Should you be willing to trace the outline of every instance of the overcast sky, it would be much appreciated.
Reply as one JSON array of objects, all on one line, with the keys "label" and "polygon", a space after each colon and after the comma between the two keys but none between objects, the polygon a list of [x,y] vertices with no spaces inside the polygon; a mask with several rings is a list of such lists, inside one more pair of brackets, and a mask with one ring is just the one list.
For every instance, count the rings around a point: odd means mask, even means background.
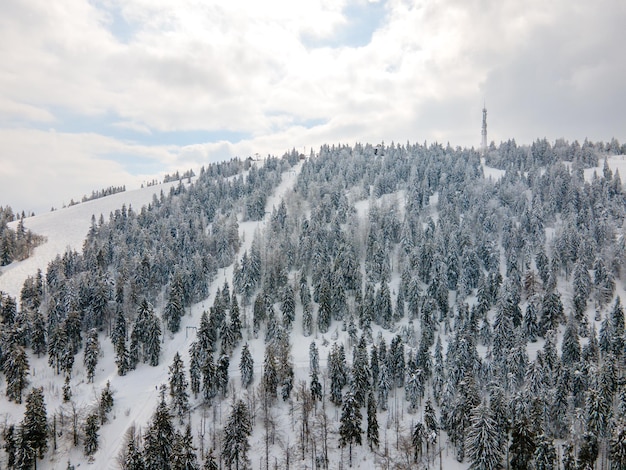
[{"label": "overcast sky", "polygon": [[422,1],[382,0],[231,0],[214,2],[199,0],[1,0],[0,5],[0,203],[21,210],[43,212],[102,187],[126,184],[130,190],[147,179],[178,169],[198,168],[203,164],[235,156],[272,153],[278,155],[293,147],[307,152],[323,143],[435,141],[463,146],[479,146],[482,101],[487,102],[490,142],[514,138],[520,143],[529,143],[538,137],[626,141],[626,3],[622,0],[426,0]]}]

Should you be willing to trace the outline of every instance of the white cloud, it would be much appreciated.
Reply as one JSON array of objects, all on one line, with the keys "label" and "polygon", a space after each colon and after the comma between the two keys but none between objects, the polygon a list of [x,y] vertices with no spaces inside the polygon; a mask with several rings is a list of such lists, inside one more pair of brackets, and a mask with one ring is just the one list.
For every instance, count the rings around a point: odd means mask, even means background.
[{"label": "white cloud", "polygon": [[[626,3],[607,0],[586,4],[568,2],[453,0],[386,0],[383,14],[368,43],[360,48],[334,42],[353,19],[345,15],[350,3],[366,9],[369,0],[250,1],[144,0],[66,0],[62,3],[39,0],[6,0],[0,3],[0,126],[30,165],[42,175],[66,164],[88,175],[82,180],[97,187],[117,183],[103,177],[131,178],[128,168],[118,162],[126,155],[151,157],[167,170],[176,165],[229,156],[273,152],[330,142],[432,140],[450,141],[454,145],[476,145],[480,140],[480,109],[485,98],[489,109],[490,137],[497,141],[512,137],[524,142],[539,137],[609,139],[613,136],[625,141],[626,68],[621,49],[625,42]],[[105,130],[95,127],[92,134],[73,135],[61,120],[66,113],[95,120],[110,120],[108,128],[136,132],[142,142],[162,132],[180,131],[233,132],[246,137],[238,142],[222,141],[172,147],[150,146],[136,147],[97,135]],[[46,138],[31,128],[46,122],[68,131],[56,140],[59,152],[72,158],[44,159]],[[335,47],[312,47],[306,38],[316,38]],[[35,134],[39,147],[28,141]],[[118,163],[105,161],[112,154]]]}]

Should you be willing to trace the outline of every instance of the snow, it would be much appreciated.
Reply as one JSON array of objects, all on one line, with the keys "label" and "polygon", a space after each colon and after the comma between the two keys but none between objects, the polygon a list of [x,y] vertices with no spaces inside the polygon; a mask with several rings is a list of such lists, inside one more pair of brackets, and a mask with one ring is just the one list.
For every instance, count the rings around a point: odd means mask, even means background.
[{"label": "snow", "polygon": [[[189,364],[189,347],[196,335],[192,327],[197,327],[202,312],[211,306],[216,289],[232,279],[233,265],[220,271],[212,287],[210,297],[192,306],[182,319],[180,332],[174,335],[166,331],[158,368],[139,363],[136,370],[123,377],[118,376],[111,341],[100,335],[102,353],[93,384],[88,384],[82,362],[82,349],[77,356],[71,383],[74,403],[83,415],[98,399],[102,388],[110,381],[115,403],[109,422],[100,429],[99,449],[95,454],[93,468],[116,468],[115,462],[124,442],[124,433],[133,424],[144,429],[155,409],[159,398],[159,385],[167,383],[169,366],[175,353],[179,351],[187,369]],[[178,181],[116,194],[26,219],[26,227],[47,238],[47,242],[38,247],[29,259],[1,268],[0,289],[18,298],[24,280],[39,269],[45,272],[48,263],[68,248],[80,251],[94,214],[97,220],[102,213],[106,221],[109,213],[125,205],[137,211],[162,190],[166,193]],[[319,349],[320,369],[324,371],[331,344],[330,338],[340,325],[334,321],[328,334],[303,338],[298,330],[302,311],[298,303],[292,338],[292,354],[295,374],[294,393],[300,380],[308,380],[309,344],[315,340]],[[47,364],[47,358],[30,357],[32,386],[43,386],[49,418],[62,412],[67,422],[70,408],[62,403],[61,385],[63,380]],[[391,414],[379,413],[381,449],[378,455],[371,454],[366,445],[353,447],[353,468],[385,468],[385,460],[381,453],[386,444],[395,451],[395,426],[388,420]],[[78,468],[89,464],[80,447],[72,447],[71,434],[67,430],[57,438],[57,450],[48,452],[46,460],[37,462],[40,469],[65,469],[68,459]],[[207,411],[193,413],[191,422],[196,447],[200,447],[199,436],[201,425],[206,431],[203,444],[205,451],[210,447],[210,434],[226,420],[230,410],[230,398]],[[280,446],[274,446],[270,457],[280,463],[285,457],[277,453],[276,448],[295,445],[297,439],[289,404],[281,401],[272,410],[278,423]],[[282,198],[289,199],[303,162],[283,174],[282,182],[268,199],[266,211],[278,206]],[[260,381],[265,346],[262,337],[254,340],[248,328],[244,335],[254,359],[254,385]],[[401,428],[405,431],[420,416],[406,414],[406,403],[401,397],[403,392],[393,389],[390,394],[390,406],[403,416]],[[240,221],[239,227],[242,246],[239,255],[250,248],[254,235],[267,221]],[[0,400],[0,420],[17,423],[23,418],[24,406]],[[331,460],[338,461],[342,451],[337,446],[337,423],[332,422],[338,412],[334,407],[327,407],[331,419],[329,440]],[[442,468],[453,470],[467,469],[468,464],[456,462],[453,450],[446,447],[446,437],[442,435]],[[237,348],[230,361],[229,379],[239,389],[239,364],[241,348]],[[264,449],[264,438],[259,411],[255,431],[250,440],[253,449]],[[626,155],[608,158],[611,169],[626,175]],[[482,165],[486,179],[498,180],[504,175],[504,171]],[[369,200],[361,200],[355,204],[359,215],[367,216]],[[251,323],[251,307],[240,306],[243,323]],[[373,335],[383,332],[388,344],[395,333],[373,326]],[[292,468],[308,468],[309,462],[303,462],[293,454]],[[262,455],[251,454],[252,468],[258,468]],[[543,341],[531,345],[529,352],[532,360]],[[603,166],[585,171],[585,177],[591,179],[594,170],[601,174]],[[341,335],[341,341],[345,341],[348,362],[351,358],[347,335]],[[394,288],[399,281],[396,272],[390,283]],[[402,210],[404,198],[395,194]],[[436,195],[430,199],[431,206],[436,206]],[[327,384],[327,378],[323,372],[320,381]],[[198,402],[192,399],[191,407],[199,407]],[[207,423],[201,423],[204,414]],[[623,293],[622,285],[617,288]]]},{"label": "snow", "polygon": [[[626,155],[613,155],[607,157],[607,162],[614,175],[616,171],[619,171],[620,177],[622,179],[622,183],[624,183],[623,175],[626,175]],[[599,177],[603,175],[604,160],[600,159],[598,167],[586,169],[584,171],[585,181],[591,182],[593,178],[595,172]]]},{"label": "snow", "polygon": [[[48,263],[54,259],[57,254],[63,254],[68,248],[80,252],[91,223],[91,216],[95,215],[97,221],[102,213],[107,222],[109,214],[125,204],[127,208],[132,206],[133,210],[138,212],[143,206],[151,202],[154,195],[158,195],[162,189],[166,195],[172,186],[178,185],[178,181],[141,188],[136,190],[126,191],[24,219],[24,226],[35,233],[46,237],[47,241],[35,249],[33,254],[26,260],[13,263],[0,269],[0,290],[18,298],[25,279],[30,275],[35,275],[38,268],[45,273]],[[15,228],[16,222],[12,222],[11,226]]]},{"label": "snow", "polygon": [[485,163],[485,159],[481,157],[481,165],[483,169],[483,172],[485,179],[495,182],[499,181],[503,177],[506,172],[507,171],[487,166]]},{"label": "snow", "polygon": [[[187,327],[197,327],[202,313],[212,304],[215,291],[232,280],[233,269],[233,264],[221,271],[214,283],[211,296],[190,308],[191,315],[182,317],[180,332],[174,335],[168,332],[162,346],[160,365],[156,368],[140,363],[136,370],[123,377],[118,375],[111,340],[101,335],[100,340],[102,351],[93,384],[88,384],[82,361],[82,349],[77,356],[71,381],[72,400],[83,415],[96,403],[103,388],[110,381],[115,403],[110,422],[100,429],[99,448],[94,455],[94,461],[112,468],[123,446],[125,433],[131,424],[144,428],[154,412],[159,399],[159,385],[167,383],[169,366],[176,352],[180,353],[187,369],[189,362],[189,346],[195,338],[195,330]],[[69,248],[80,251],[94,214],[97,220],[102,213],[107,221],[108,214],[125,205],[137,211],[162,190],[166,193],[178,181],[117,194],[25,219],[25,226],[36,233],[47,237],[47,242],[36,248],[32,256],[25,261],[13,263],[3,268],[0,278],[0,290],[18,298],[24,280],[39,269],[45,272],[48,263]],[[67,420],[68,405],[62,403],[61,378],[48,366],[46,357],[38,358],[30,356],[31,370],[30,382],[33,387],[44,386],[48,418],[63,412]],[[68,458],[75,465],[86,460],[81,447],[73,448],[69,433],[59,437],[57,451],[44,461],[37,462],[40,469],[66,468]],[[286,172],[280,185],[268,199],[266,209],[268,213],[293,191],[302,161],[297,166]],[[255,362],[255,383],[260,379],[265,346],[262,338],[256,339],[244,334],[244,341],[248,340]],[[255,232],[267,221],[240,222],[241,253],[250,249]],[[0,405],[0,416],[9,422],[17,423],[23,418],[24,406],[1,400]],[[302,371],[308,370],[308,341],[302,341],[293,350],[295,367],[301,371],[296,378],[305,378]],[[229,374],[239,388],[240,347],[231,358]],[[221,422],[228,416],[229,408],[223,401],[218,407]],[[251,324],[251,309],[242,307],[242,316],[247,315]],[[193,422],[192,431],[196,430]]]}]

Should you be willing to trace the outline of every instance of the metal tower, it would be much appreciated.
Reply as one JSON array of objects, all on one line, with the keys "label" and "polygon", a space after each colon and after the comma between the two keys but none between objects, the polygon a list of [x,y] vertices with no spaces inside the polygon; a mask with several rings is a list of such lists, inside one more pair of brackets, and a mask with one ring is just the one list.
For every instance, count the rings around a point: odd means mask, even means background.
[{"label": "metal tower", "polygon": [[487,147],[487,111],[485,105],[484,106],[482,112],[483,113],[482,126],[481,137],[482,135],[481,148],[483,154],[483,156],[486,151]]}]

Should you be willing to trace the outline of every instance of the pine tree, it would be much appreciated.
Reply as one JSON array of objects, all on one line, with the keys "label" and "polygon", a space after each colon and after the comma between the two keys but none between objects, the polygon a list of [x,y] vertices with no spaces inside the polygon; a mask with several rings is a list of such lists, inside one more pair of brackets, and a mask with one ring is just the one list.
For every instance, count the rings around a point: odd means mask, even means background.
[{"label": "pine tree", "polygon": [[387,361],[388,365],[388,370],[392,383],[395,383],[395,386],[399,388],[404,386],[405,374],[405,368],[404,345],[400,336],[396,335],[393,339],[390,348]]},{"label": "pine tree", "polygon": [[310,303],[303,305],[303,311],[302,324],[303,336],[307,337],[312,334],[313,322],[312,308]]},{"label": "pine tree", "polygon": [[365,337],[362,336],[357,346],[353,351],[352,380],[352,391],[359,407],[366,406],[367,391],[371,388],[370,381],[370,374]]},{"label": "pine tree", "polygon": [[338,406],[342,404],[342,389],[346,383],[346,370],[345,357],[342,353],[341,347],[334,343],[329,354],[327,363],[328,365],[328,372],[330,379],[330,398],[331,402]]},{"label": "pine tree", "polygon": [[361,445],[362,441],[362,434],[361,425],[362,417],[360,407],[353,393],[350,390],[346,395],[343,401],[339,430],[339,443],[340,447],[349,446],[349,458],[350,466],[352,466],[352,444]]},{"label": "pine tree", "polygon": [[72,392],[70,382],[70,377],[66,375],[65,377],[64,384],[62,389],[63,395],[63,402],[66,403],[70,401],[72,396]]},{"label": "pine tree", "polygon": [[83,361],[87,372],[88,383],[92,383],[94,377],[100,351],[100,345],[98,339],[97,329],[93,328],[89,330],[84,352],[84,357]]},{"label": "pine tree", "polygon": [[311,342],[309,350],[310,368],[310,378],[311,382],[310,387],[311,393],[311,397],[314,401],[322,399],[322,387],[319,381],[318,375],[319,373],[319,354],[315,342]]},{"label": "pine tree", "polygon": [[113,409],[114,403],[113,393],[110,387],[110,381],[107,381],[106,385],[104,389],[102,389],[98,406],[98,412],[100,419],[100,423],[101,425],[105,424],[108,420],[108,413]]},{"label": "pine tree", "polygon": [[239,367],[241,375],[242,388],[248,389],[252,383],[254,379],[254,361],[252,356],[250,352],[247,342],[242,348],[241,358]]},{"label": "pine tree", "polygon": [[388,396],[392,386],[391,380],[388,373],[388,368],[385,361],[380,366],[380,372],[378,384],[378,400],[380,409],[384,411],[387,410],[388,400]]},{"label": "pine tree", "polygon": [[24,430],[24,438],[26,443],[38,454],[39,458],[42,458],[48,447],[48,430],[46,406],[44,400],[43,388],[32,388],[26,399],[26,404],[24,417],[22,426]]},{"label": "pine tree", "polygon": [[6,379],[6,396],[10,401],[14,401],[19,404],[22,402],[22,397],[23,391],[29,383],[27,377],[29,373],[29,363],[26,353],[22,347],[14,344],[6,354],[3,367]]},{"label": "pine tree", "polygon": [[387,282],[382,282],[381,287],[376,299],[376,317],[377,321],[382,327],[386,329],[390,328],[392,320],[393,310],[389,286]]},{"label": "pine tree", "polygon": [[199,467],[191,433],[191,429],[190,424],[187,424],[184,434],[176,433],[175,448],[173,458],[172,470],[199,470]]},{"label": "pine tree", "polygon": [[593,469],[599,453],[598,436],[590,432],[585,432],[582,437],[581,443],[579,448],[578,457],[578,467],[585,470],[589,469]]},{"label": "pine tree", "polygon": [[557,456],[553,441],[544,434],[540,434],[536,439],[536,449],[534,454],[535,464],[535,470],[556,470],[557,466]]},{"label": "pine tree", "polygon": [[563,470],[577,470],[577,464],[576,459],[574,455],[574,447],[572,442],[569,441],[565,443],[563,450],[563,454],[562,465]]},{"label": "pine tree", "polygon": [[370,390],[368,394],[367,409],[367,431],[366,435],[368,444],[372,452],[374,448],[378,448],[379,442],[379,427],[377,419],[377,405],[372,391]]},{"label": "pine tree", "polygon": [[84,452],[86,456],[91,456],[97,451],[98,447],[98,432],[100,427],[99,418],[98,414],[92,413],[87,416],[84,428]]},{"label": "pine tree", "polygon": [[214,455],[213,454],[213,449],[210,449],[210,450],[206,458],[203,468],[203,470],[219,470],[219,468]]},{"label": "pine tree", "polygon": [[530,470],[532,461],[536,447],[535,442],[535,437],[531,427],[525,418],[523,418],[513,424],[511,434],[511,443],[509,447],[510,462],[512,470]]},{"label": "pine tree", "polygon": [[611,462],[611,470],[620,470],[626,468],[626,423],[622,418],[613,429],[612,432],[609,443],[609,454]]},{"label": "pine tree", "polygon": [[573,367],[580,359],[581,351],[575,319],[570,315],[565,331],[562,342],[562,361],[565,366]]},{"label": "pine tree", "polygon": [[171,284],[167,302],[163,312],[163,319],[169,331],[175,333],[179,331],[181,319],[184,314],[183,295],[184,297],[182,278],[180,274],[176,273]]},{"label": "pine tree", "polygon": [[3,448],[7,455],[7,468],[12,469],[15,467],[16,453],[17,449],[16,434],[15,426],[12,424],[6,426],[3,432],[4,445]]},{"label": "pine tree", "polygon": [[565,319],[563,306],[559,294],[555,292],[551,292],[546,294],[543,300],[539,329],[540,335],[545,335],[546,332],[557,328],[561,322]]},{"label": "pine tree", "polygon": [[414,453],[413,458],[414,463],[416,463],[421,459],[423,451],[423,447],[425,438],[425,431],[423,423],[417,422],[415,425],[411,434],[411,444],[413,448]]},{"label": "pine tree", "polygon": [[470,462],[470,470],[491,470],[499,468],[502,460],[502,450],[500,446],[500,437],[498,433],[497,424],[494,418],[491,410],[487,404],[484,402],[472,410],[470,418],[470,425],[465,442],[465,446]]},{"label": "pine tree", "polygon": [[130,360],[129,353],[126,347],[126,342],[123,336],[119,336],[116,340],[116,342],[114,346],[116,355],[115,360],[117,367],[118,375],[123,376],[127,373],[130,368]]},{"label": "pine tree", "polygon": [[144,435],[144,443],[143,458],[146,470],[170,470],[172,467],[172,461],[175,433],[170,412],[165,400],[165,394],[162,392],[161,400]]},{"label": "pine tree", "polygon": [[188,384],[185,373],[184,364],[178,352],[177,351],[169,368],[169,393],[172,400],[172,412],[180,419],[181,425],[184,417],[189,409],[189,398],[187,390]]},{"label": "pine tree", "polygon": [[278,375],[276,361],[272,347],[266,347],[265,354],[263,372],[263,376],[262,380],[264,391],[270,398],[276,398],[277,394],[278,380]]},{"label": "pine tree", "polygon": [[229,378],[229,370],[230,360],[227,355],[221,355],[217,363],[215,371],[215,375],[217,390],[221,392],[222,397],[225,397],[227,393]]},{"label": "pine tree", "polygon": [[145,346],[146,350],[147,362],[154,367],[158,366],[161,346],[161,329],[160,320],[154,314],[150,316],[150,320],[146,334]]},{"label": "pine tree", "polygon": [[16,470],[28,470],[32,469],[34,464],[36,464],[37,452],[36,448],[33,447],[33,443],[28,439],[26,430],[22,424],[17,433],[16,442],[15,465]]},{"label": "pine tree", "polygon": [[526,338],[531,342],[536,342],[539,334],[540,333],[539,328],[537,316],[537,310],[534,302],[530,301],[527,306],[525,312],[523,319],[523,331]]},{"label": "pine tree", "polygon": [[281,309],[283,317],[283,324],[286,329],[290,330],[293,322],[295,318],[295,295],[293,289],[289,283],[285,288],[283,294]]},{"label": "pine tree", "polygon": [[123,470],[143,470],[145,466],[142,455],[134,435],[131,435],[129,439],[126,447],[125,456],[123,463]]},{"label": "pine tree", "polygon": [[37,355],[38,358],[47,351],[46,336],[46,332],[45,321],[43,315],[38,308],[33,314],[32,322],[31,335],[31,346],[33,353]]},{"label": "pine tree", "polygon": [[424,412],[424,420],[426,436],[427,451],[430,451],[431,445],[434,449],[438,439],[439,430],[439,426],[435,411],[432,405],[430,397],[426,402]]},{"label": "pine tree", "polygon": [[248,409],[243,400],[238,400],[234,405],[229,416],[223,432],[222,455],[224,462],[228,469],[232,469],[233,465],[236,470],[244,469],[248,467],[248,451],[250,447],[248,439],[252,431],[252,425]]},{"label": "pine tree", "polygon": [[332,311],[332,299],[329,282],[324,276],[320,287],[318,317],[318,329],[320,333],[324,334],[328,332],[331,323]]}]

